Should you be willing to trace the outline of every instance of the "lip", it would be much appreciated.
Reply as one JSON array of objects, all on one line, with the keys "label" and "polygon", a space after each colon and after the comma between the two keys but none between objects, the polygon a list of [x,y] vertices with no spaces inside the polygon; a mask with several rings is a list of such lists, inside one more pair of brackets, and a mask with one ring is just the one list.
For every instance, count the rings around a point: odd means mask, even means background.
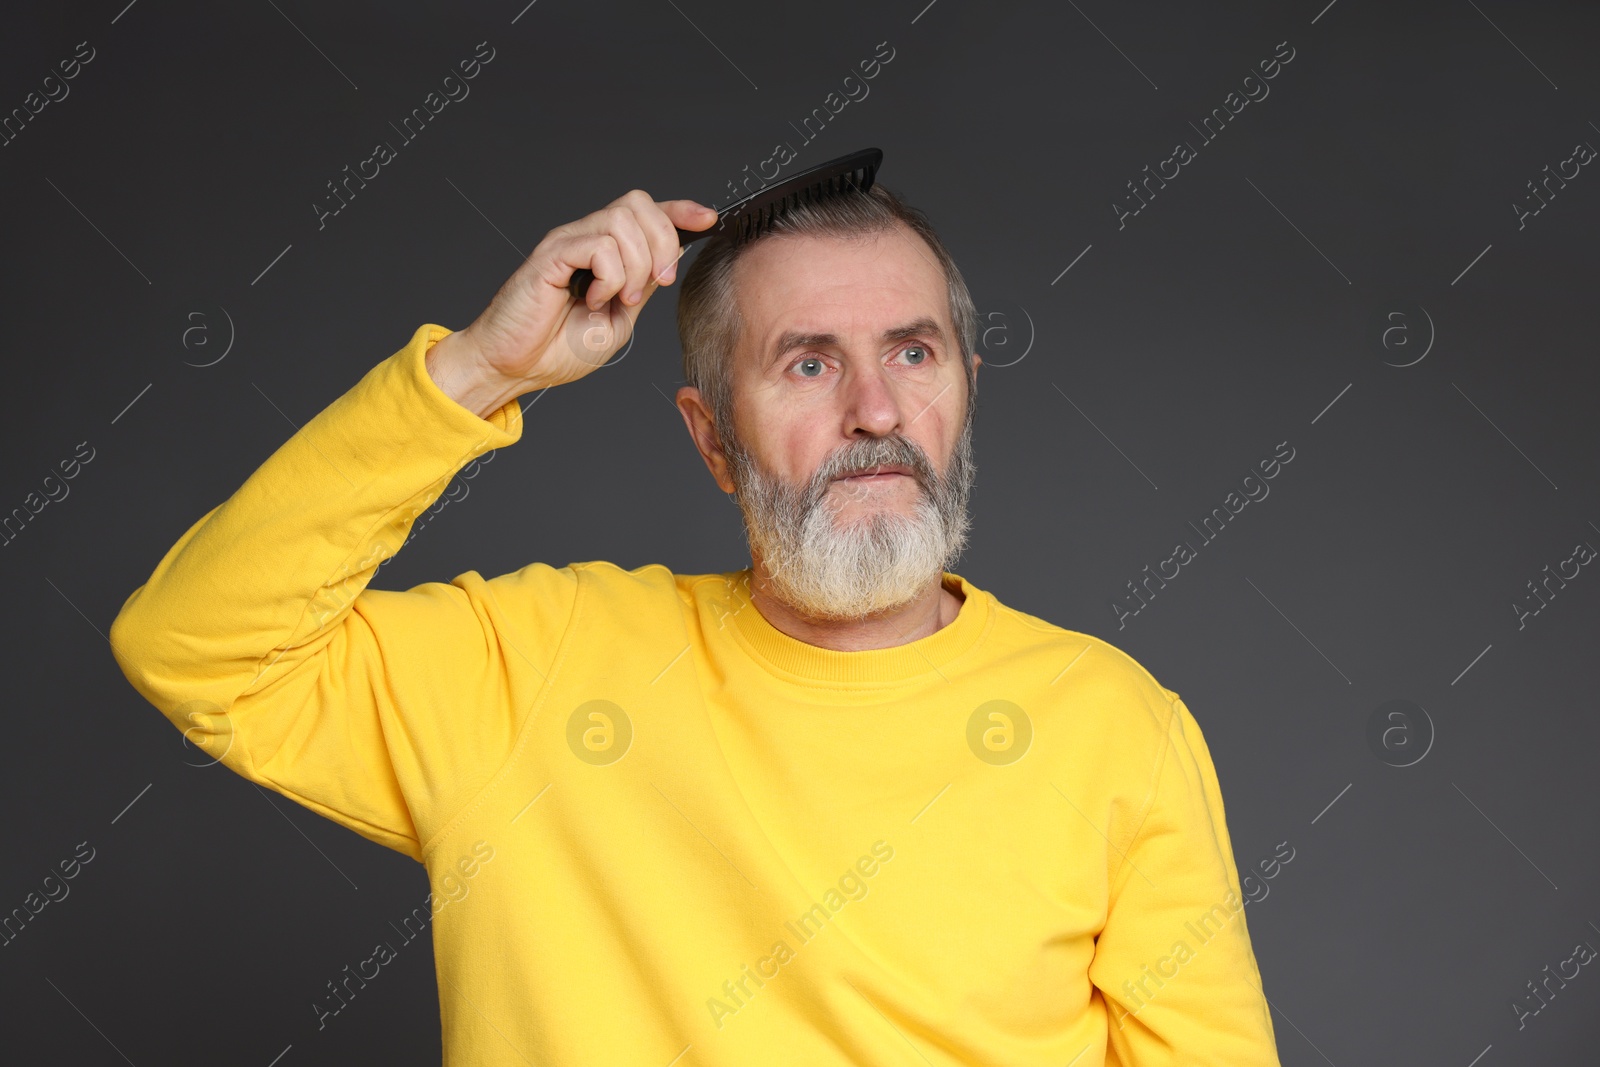
[{"label": "lip", "polygon": [[841,481],[874,482],[896,477],[910,477],[909,473],[891,468],[877,473],[843,476],[835,480]]}]

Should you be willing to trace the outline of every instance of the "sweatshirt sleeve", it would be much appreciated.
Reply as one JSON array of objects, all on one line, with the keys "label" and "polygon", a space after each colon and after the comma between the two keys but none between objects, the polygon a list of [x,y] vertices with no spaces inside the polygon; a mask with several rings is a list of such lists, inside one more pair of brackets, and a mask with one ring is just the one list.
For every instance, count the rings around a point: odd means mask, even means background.
[{"label": "sweatshirt sleeve", "polygon": [[1106,1002],[1109,1014],[1107,1067],[1279,1067],[1271,1018],[1250,940],[1216,772],[1200,728],[1183,701],[1174,695],[1164,749],[1158,759],[1148,811],[1125,854],[1114,862],[1107,917],[1089,974]]},{"label": "sweatshirt sleeve", "polygon": [[366,589],[379,564],[399,549],[416,519],[474,457],[521,439],[521,406],[514,398],[484,420],[445,394],[426,372],[425,354],[449,329],[429,324],[293,435],[250,475],[233,495],[194,523],[125,602],[110,631],[112,650],[127,679],[209,759],[377,842],[421,861],[429,841],[499,770],[548,671],[576,599],[575,572],[538,563],[487,581],[474,571],[400,592]]}]

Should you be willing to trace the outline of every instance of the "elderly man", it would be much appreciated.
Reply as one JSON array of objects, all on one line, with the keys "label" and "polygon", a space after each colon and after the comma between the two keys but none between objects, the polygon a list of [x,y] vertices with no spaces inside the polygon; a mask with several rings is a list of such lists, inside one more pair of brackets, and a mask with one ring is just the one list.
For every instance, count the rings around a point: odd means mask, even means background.
[{"label": "elderly man", "polygon": [[[598,562],[530,565],[487,581],[475,571],[397,592],[366,585],[463,465],[522,436],[521,394],[581,379],[621,349],[650,295],[676,278],[677,228],[706,230],[716,213],[689,200],[657,202],[636,189],[596,213],[550,231],[473,324],[458,332],[427,324],[269,457],[230,498],[194,522],[123,606],[110,637],[128,680],[194,742],[232,770],[427,866],[437,970],[446,1063],[826,1066],[997,1065],[1277,1065],[1271,1019],[1248,935],[1216,771],[1197,722],[1181,699],[1113,645],[1014,610],[951,570],[967,539],[977,315],[960,274],[926,218],[882,186],[792,210],[753,242],[710,237],[685,277],[678,310],[687,381],[676,400],[700,456],[743,513],[752,566],[701,576]],[[322,1026],[357,994],[354,973],[311,1006]],[[560,521],[560,502],[533,495],[529,527]],[[579,267],[596,275],[580,304],[566,289]],[[548,463],[583,442],[549,442]]]}]

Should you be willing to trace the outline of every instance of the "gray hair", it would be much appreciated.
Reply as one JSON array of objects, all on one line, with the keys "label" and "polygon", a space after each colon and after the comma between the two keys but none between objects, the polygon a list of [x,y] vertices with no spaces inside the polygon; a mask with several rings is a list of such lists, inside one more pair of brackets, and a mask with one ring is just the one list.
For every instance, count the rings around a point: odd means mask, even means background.
[{"label": "gray hair", "polygon": [[785,234],[825,237],[862,237],[894,231],[898,223],[907,226],[931,248],[945,277],[950,316],[961,353],[968,389],[967,420],[970,424],[977,410],[972,356],[977,344],[978,313],[962,275],[925,214],[877,182],[867,193],[838,195],[798,204],[781,214],[758,238],[737,245],[724,233],[706,239],[682,280],[676,312],[685,379],[704,396],[724,444],[733,436],[732,355],[743,325],[734,292],[733,271],[739,256],[764,239]]}]

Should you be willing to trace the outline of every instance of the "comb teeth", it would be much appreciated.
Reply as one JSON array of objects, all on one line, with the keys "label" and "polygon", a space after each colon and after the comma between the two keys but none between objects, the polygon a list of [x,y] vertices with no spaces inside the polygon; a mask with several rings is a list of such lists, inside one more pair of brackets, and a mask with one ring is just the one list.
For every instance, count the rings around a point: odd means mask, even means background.
[{"label": "comb teeth", "polygon": [[876,166],[864,164],[850,171],[807,186],[753,212],[739,215],[735,222],[734,244],[739,245],[758,239],[769,231],[776,220],[792,208],[804,204],[820,203],[843,194],[848,190],[869,191],[875,177]]}]

